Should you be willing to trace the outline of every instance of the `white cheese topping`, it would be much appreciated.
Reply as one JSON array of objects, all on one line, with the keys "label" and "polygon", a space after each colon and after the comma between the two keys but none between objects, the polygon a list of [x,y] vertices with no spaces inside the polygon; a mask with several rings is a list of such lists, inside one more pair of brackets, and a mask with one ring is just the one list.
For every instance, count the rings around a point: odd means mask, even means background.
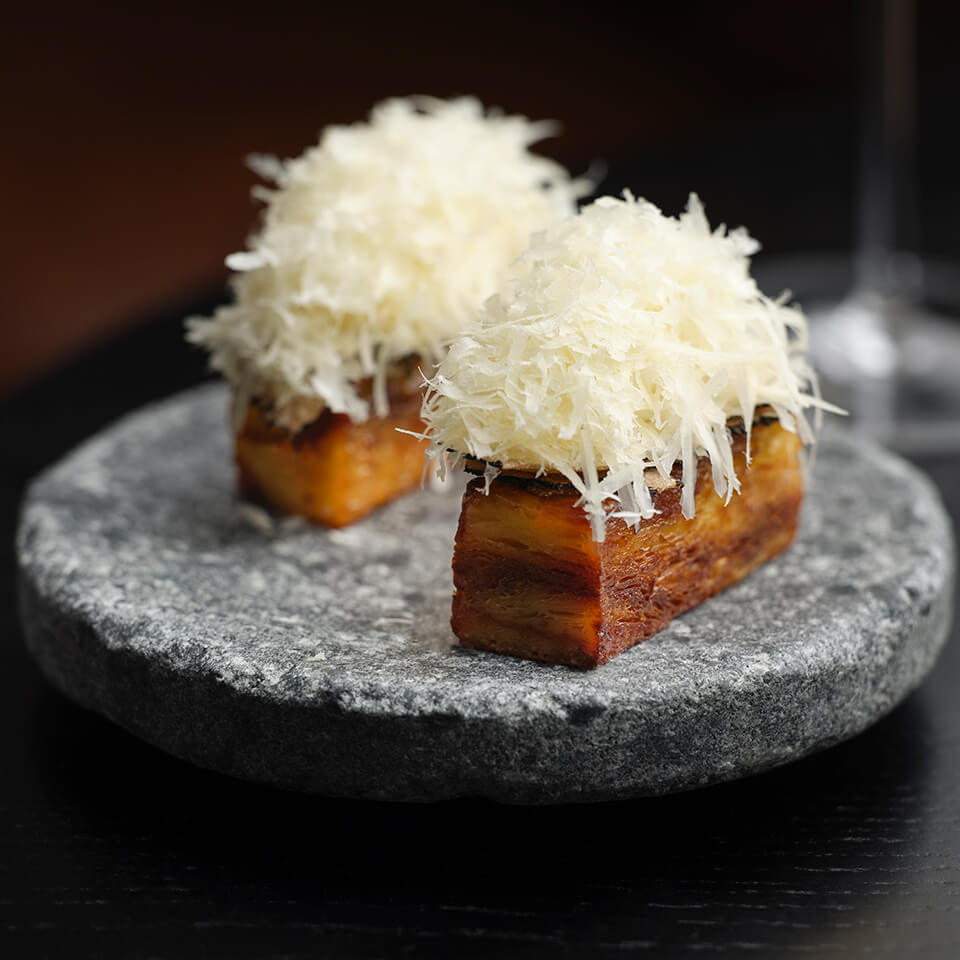
[{"label": "white cheese topping", "polygon": [[256,156],[250,163],[277,187],[254,192],[267,203],[261,230],[248,241],[249,250],[227,257],[236,302],[217,311],[213,318],[188,320],[188,338],[212,351],[212,364],[229,378],[243,403],[252,395],[266,396],[278,409],[300,397],[318,397],[331,409],[361,421],[369,415],[369,403],[357,392],[355,381],[373,376],[373,407],[380,416],[387,411],[385,372],[389,364],[411,354],[438,360],[443,342],[459,333],[486,296],[496,289],[504,269],[526,247],[531,233],[575,211],[577,197],[590,190],[586,181],[572,181],[562,166],[528,152],[527,146],[552,132],[552,125],[485,111],[472,97],[443,101],[425,97],[387,100],[374,108],[368,122],[326,128],[318,145],[291,162]]},{"label": "white cheese topping", "polygon": [[697,457],[710,457],[715,491],[728,500],[739,489],[727,420],[741,415],[749,432],[756,406],[770,404],[783,425],[809,443],[814,437],[802,411],[824,405],[816,395],[815,378],[805,359],[806,323],[800,310],[764,297],[749,274],[749,257],[759,246],[743,229],[711,231],[695,194],[678,220],[663,215],[654,205],[626,194],[623,200],[605,197],[537,236],[529,249],[512,267],[499,293],[488,300],[474,329],[453,344],[430,382],[422,410],[435,451],[454,451],[509,468],[561,473],[578,489],[597,540],[603,540],[608,500],[615,503],[614,514],[634,523],[655,513],[643,471],[654,470],[665,479],[676,461],[682,464],[684,516],[693,516]]}]

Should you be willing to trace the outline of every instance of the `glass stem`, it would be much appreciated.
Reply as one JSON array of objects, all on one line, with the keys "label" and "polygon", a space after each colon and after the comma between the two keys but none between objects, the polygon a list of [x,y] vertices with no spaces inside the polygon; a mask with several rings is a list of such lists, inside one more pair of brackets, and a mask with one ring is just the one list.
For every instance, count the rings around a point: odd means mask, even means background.
[{"label": "glass stem", "polygon": [[861,48],[860,55],[861,145],[857,235],[856,282],[857,294],[881,301],[917,300],[922,279],[914,242],[915,44],[915,0],[861,0],[859,7]]}]

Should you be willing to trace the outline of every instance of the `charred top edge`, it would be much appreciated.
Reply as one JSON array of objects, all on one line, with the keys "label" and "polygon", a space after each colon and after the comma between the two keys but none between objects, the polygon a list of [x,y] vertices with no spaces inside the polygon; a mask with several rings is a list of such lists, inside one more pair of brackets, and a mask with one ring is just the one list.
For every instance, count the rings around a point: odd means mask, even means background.
[{"label": "charred top edge", "polygon": [[[463,460],[463,469],[467,472],[476,475],[483,475],[488,466],[499,470],[498,478],[539,484],[560,489],[576,490],[565,476],[556,472],[548,472],[538,475],[536,470],[514,467],[503,468],[502,463],[497,461],[488,461],[481,458],[465,456]],[[654,496],[666,489],[673,489],[683,486],[680,477],[680,463],[676,462],[673,470],[672,483],[665,482],[657,474],[655,483],[647,482],[648,487]],[[765,427],[780,421],[775,414],[772,407],[764,405],[756,408],[752,422],[752,427]],[[727,422],[727,429],[736,440],[746,437],[746,429],[742,417],[732,417]],[[607,469],[598,469],[598,476],[602,478],[607,474]]]}]

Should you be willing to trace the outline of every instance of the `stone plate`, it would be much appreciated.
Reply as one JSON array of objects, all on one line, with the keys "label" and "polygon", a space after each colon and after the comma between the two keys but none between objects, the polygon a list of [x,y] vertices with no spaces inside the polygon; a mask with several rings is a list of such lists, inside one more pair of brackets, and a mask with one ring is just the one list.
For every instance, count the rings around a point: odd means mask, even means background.
[{"label": "stone plate", "polygon": [[954,563],[951,525],[932,483],[902,460],[836,431],[823,434],[797,541],[787,553],[637,647],[593,672],[461,650],[449,630],[451,550],[459,506],[458,490],[418,493],[347,530],[327,531],[271,516],[236,499],[227,435],[225,390],[203,387],[128,416],[35,480],[25,503],[19,537],[22,614],[29,648],[47,677],[68,696],[171,754],[232,775],[330,795],[427,801],[469,794],[529,804],[604,800],[676,791],[759,772],[836,743],[865,729],[905,697],[929,670],[948,632]]}]

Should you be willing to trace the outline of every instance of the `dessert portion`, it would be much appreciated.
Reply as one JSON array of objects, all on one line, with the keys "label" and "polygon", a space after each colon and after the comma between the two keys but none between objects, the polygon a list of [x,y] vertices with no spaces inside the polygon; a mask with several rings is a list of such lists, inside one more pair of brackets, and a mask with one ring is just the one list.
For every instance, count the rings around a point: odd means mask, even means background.
[{"label": "dessert portion", "polygon": [[420,365],[430,367],[500,280],[505,268],[526,246],[531,234],[572,213],[590,184],[572,179],[558,164],[529,152],[528,146],[552,132],[552,125],[486,111],[475,99],[438,100],[424,97],[388,100],[374,108],[367,122],[326,128],[318,145],[291,161],[254,157],[253,167],[274,186],[254,191],[266,204],[261,228],[249,241],[247,250],[227,257],[235,300],[209,317],[188,320],[188,339],[209,349],[212,364],[232,384],[237,461],[242,488],[279,508],[334,527],[349,523],[421,482],[425,443],[402,430],[422,433]]},{"label": "dessert portion", "polygon": [[711,231],[696,196],[677,220],[629,194],[623,199],[603,198],[537,237],[467,335],[454,343],[429,384],[423,410],[432,449],[477,474],[465,492],[454,555],[453,629],[464,646],[586,668],[601,664],[664,627],[671,619],[742,578],[788,546],[794,535],[803,492],[802,447],[814,439],[804,411],[824,408],[805,358],[806,328],[801,311],[763,296],[749,275],[749,257],[758,247],[745,231]]}]

